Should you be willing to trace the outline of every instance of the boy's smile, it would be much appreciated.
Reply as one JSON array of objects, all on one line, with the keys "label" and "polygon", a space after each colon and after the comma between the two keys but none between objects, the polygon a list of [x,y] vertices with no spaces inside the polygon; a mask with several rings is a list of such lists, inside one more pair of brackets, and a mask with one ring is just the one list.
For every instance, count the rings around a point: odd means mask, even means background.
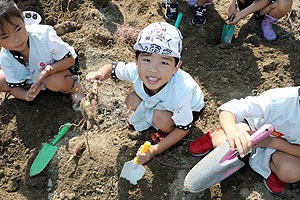
[{"label": "boy's smile", "polygon": [[176,73],[179,68],[181,64],[181,62],[180,61],[176,67],[175,64],[175,59],[172,57],[162,55],[158,54],[152,54],[141,52],[136,60],[138,71],[138,73],[140,78],[143,82],[145,86],[149,89],[150,94],[154,95],[155,94],[159,92],[162,88],[170,79],[172,75]]},{"label": "boy's smile", "polygon": [[2,30],[4,31],[0,31],[0,46],[8,50],[18,51],[22,54],[27,49],[28,45],[27,46],[28,36],[24,22],[21,18],[16,17],[12,17],[11,20],[12,24],[7,23],[7,26]]}]

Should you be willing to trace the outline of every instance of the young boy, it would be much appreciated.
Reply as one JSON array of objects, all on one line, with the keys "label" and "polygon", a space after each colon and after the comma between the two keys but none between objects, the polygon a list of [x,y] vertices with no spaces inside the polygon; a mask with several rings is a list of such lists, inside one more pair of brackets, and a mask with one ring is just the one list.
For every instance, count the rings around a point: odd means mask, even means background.
[{"label": "young boy", "polygon": [[[272,27],[272,24],[277,22],[280,18],[286,15],[291,8],[293,2],[292,0],[230,0],[230,3],[227,12],[229,19],[232,14],[236,17],[230,23],[234,25],[240,21],[244,17],[254,12],[254,19],[258,19],[262,18],[261,27],[263,32],[263,36],[270,41],[275,40],[277,37]],[[237,1],[239,8],[240,12],[236,12],[235,6],[236,2]]]},{"label": "young boy", "polygon": [[25,26],[24,17],[16,5],[12,0],[0,0],[0,47],[2,47],[0,55],[0,65],[2,69],[0,72],[0,90],[5,92],[10,91],[13,96],[19,99],[30,101],[34,100],[41,90],[47,88],[52,91],[65,93],[71,95],[72,107],[75,111],[79,111],[79,104],[84,95],[79,83],[78,76],[78,63],[77,56],[74,49],[69,45],[61,40],[57,35],[55,31],[51,26],[35,24]]},{"label": "young boy", "polygon": [[[194,16],[192,20],[192,24],[199,26],[206,23],[206,15],[205,17],[206,11],[205,4],[211,4],[212,2],[212,0],[188,0],[189,5],[194,6]],[[178,0],[167,0],[166,7],[166,12],[165,17],[168,19],[175,20],[177,19],[178,11]]]},{"label": "young boy", "polygon": [[182,139],[189,132],[192,123],[198,119],[201,110],[204,106],[204,101],[202,92],[197,84],[189,74],[179,69],[182,63],[180,58],[182,47],[182,36],[179,30],[175,27],[165,22],[158,22],[149,25],[140,32],[134,48],[136,50],[135,63],[127,63],[121,62],[105,65],[96,72],[90,72],[87,76],[87,80],[92,81],[98,80],[99,83],[111,77],[126,81],[131,81],[135,91],[128,95],[125,102],[128,108],[135,112],[130,118],[130,122],[137,131],[145,130],[152,126],[159,130],[156,134],[157,137],[162,139],[163,132],[169,134],[157,144],[151,146],[149,151],[146,153],[137,152],[138,162],[142,164],[147,162],[154,156],[162,152]]},{"label": "young boy", "polygon": [[271,137],[268,137],[255,145],[249,160],[250,165],[255,171],[263,176],[265,185],[270,192],[280,195],[284,193],[286,183],[294,183],[300,180],[300,135],[299,131],[300,123],[300,87],[289,87],[285,88],[272,89],[256,97],[251,96],[238,100],[234,99],[220,106],[218,110],[222,129],[215,130],[206,134],[192,143],[189,148],[192,155],[203,155],[207,153],[212,149],[222,143],[227,139],[230,145],[231,149],[237,149],[242,158],[252,150],[252,140],[249,133],[265,124],[272,124],[275,129]]}]

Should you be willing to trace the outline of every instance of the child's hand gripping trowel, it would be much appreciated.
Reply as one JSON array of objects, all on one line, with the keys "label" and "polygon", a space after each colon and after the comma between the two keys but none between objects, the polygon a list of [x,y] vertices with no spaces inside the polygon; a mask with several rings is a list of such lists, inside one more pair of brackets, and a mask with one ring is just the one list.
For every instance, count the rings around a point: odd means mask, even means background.
[{"label": "child's hand gripping trowel", "polygon": [[[125,163],[122,169],[120,176],[128,180],[132,184],[136,185],[138,180],[140,180],[143,176],[146,170],[142,164],[141,164],[137,161],[137,157],[136,157],[131,161],[129,161]],[[146,141],[143,146],[141,150],[142,153],[148,152],[149,149],[151,145],[152,144],[148,141]]]},{"label": "child's hand gripping trowel", "polygon": [[[221,38],[221,43],[231,43],[234,33],[235,29],[235,26],[234,26],[230,24],[225,24],[223,27]],[[233,13],[230,17],[229,21],[232,22],[234,18],[234,17]],[[237,9],[237,5],[235,5],[235,9]]]},{"label": "child's hand gripping trowel", "polygon": [[[232,151],[227,141],[216,148],[196,164],[189,172],[186,177],[184,182],[184,186],[188,191],[193,192],[200,192],[210,187],[223,180],[237,171],[244,166],[244,163],[238,159],[238,154],[237,150]],[[252,139],[252,145],[254,145],[258,142],[270,135],[274,130],[273,126],[269,124],[266,124],[261,127],[255,132],[251,135]]]}]

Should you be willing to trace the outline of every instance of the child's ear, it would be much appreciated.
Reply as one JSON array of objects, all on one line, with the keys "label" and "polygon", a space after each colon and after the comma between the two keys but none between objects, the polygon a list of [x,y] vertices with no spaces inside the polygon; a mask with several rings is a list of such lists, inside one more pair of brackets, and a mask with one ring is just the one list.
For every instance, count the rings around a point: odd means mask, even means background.
[{"label": "child's ear", "polygon": [[173,74],[177,74],[176,73],[182,64],[182,61],[179,61],[177,65],[174,70]]}]

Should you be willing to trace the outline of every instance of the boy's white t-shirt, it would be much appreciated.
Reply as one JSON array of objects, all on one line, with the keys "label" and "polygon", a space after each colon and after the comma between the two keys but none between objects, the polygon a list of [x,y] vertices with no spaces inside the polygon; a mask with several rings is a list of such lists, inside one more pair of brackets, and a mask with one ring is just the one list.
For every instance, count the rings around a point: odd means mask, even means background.
[{"label": "boy's white t-shirt", "polygon": [[136,65],[134,62],[125,64],[124,62],[119,62],[117,64],[115,73],[118,79],[125,81],[132,81],[134,89],[136,93],[142,100],[138,107],[132,116],[130,121],[134,126],[137,131],[147,130],[151,126],[156,128],[152,121],[154,109],[160,110],[164,110],[169,111],[173,113],[172,119],[177,127],[183,129],[189,129],[193,120],[193,111],[200,111],[204,106],[204,99],[203,94],[199,86],[189,74],[180,69],[178,70],[176,74],[173,74],[171,78],[161,91],[156,94],[152,96],[146,93],[144,89],[144,85],[142,81],[139,77]]},{"label": "boy's white t-shirt", "polygon": [[37,79],[40,73],[46,66],[51,64],[62,59],[70,52],[74,59],[77,57],[74,48],[65,42],[57,35],[55,30],[51,26],[34,24],[35,25],[27,25],[26,29],[28,33],[29,45],[29,63],[27,63],[27,67],[23,64],[18,61],[10,52],[10,51],[3,48],[0,55],[0,65],[4,73],[5,78],[7,82],[17,86],[25,82],[28,84],[34,83]]}]

